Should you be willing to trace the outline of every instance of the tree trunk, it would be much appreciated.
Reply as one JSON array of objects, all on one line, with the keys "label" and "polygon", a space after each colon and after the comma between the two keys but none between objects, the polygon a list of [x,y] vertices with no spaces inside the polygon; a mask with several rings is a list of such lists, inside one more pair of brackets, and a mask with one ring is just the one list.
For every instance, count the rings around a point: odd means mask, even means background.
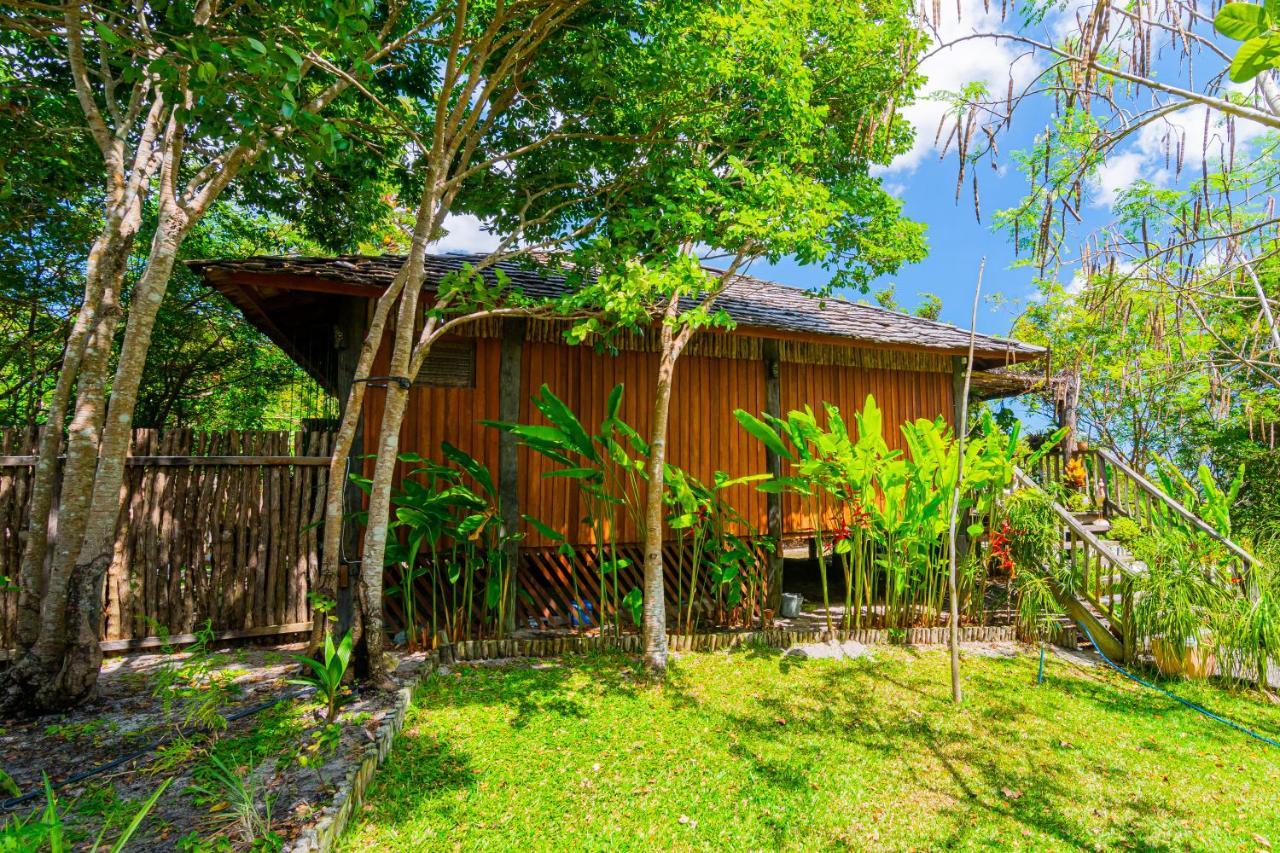
[{"label": "tree trunk", "polygon": [[367,660],[368,677],[381,688],[389,685],[383,656],[384,632],[382,613],[382,579],[390,512],[390,496],[398,455],[400,429],[409,398],[409,390],[389,382],[380,428],[380,438],[369,495],[368,518],[361,561],[359,591],[363,629],[363,646]]},{"label": "tree trunk", "polygon": [[[655,398],[653,407],[647,466],[648,483],[646,492],[644,548],[643,628],[644,662],[649,671],[658,674],[665,673],[668,659],[663,556],[663,514],[665,450],[674,369],[683,345],[683,338],[676,338],[670,326],[663,322],[660,338],[661,342]],[[665,314],[673,316],[678,307],[678,298],[673,296]]]},{"label": "tree trunk", "polygon": [[[326,486],[325,519],[321,549],[321,568],[316,589],[319,594],[336,598],[336,594],[344,519],[344,498],[347,486],[347,466],[363,410],[368,377],[386,331],[386,321],[404,286],[406,266],[377,301],[356,364],[352,381],[332,449]],[[327,621],[327,614],[318,609],[314,612],[309,654],[314,654],[322,647]]]},{"label": "tree trunk", "polygon": [[99,322],[108,280],[112,294],[118,291],[135,233],[116,233],[126,220],[118,219],[107,226],[97,239],[89,254],[84,298],[68,336],[58,378],[45,415],[45,426],[40,435],[28,507],[28,528],[20,567],[17,633],[17,647],[23,650],[31,648],[39,637],[40,611],[45,589],[45,562],[48,550],[49,521],[58,479],[58,456],[61,449],[63,424],[75,384],[95,329]]},{"label": "tree trunk", "polygon": [[79,387],[77,413],[69,441],[57,540],[57,553],[43,597],[39,634],[23,667],[15,667],[26,682],[25,710],[45,713],[74,705],[91,695],[96,685],[101,656],[102,583],[112,561],[121,505],[125,466],[132,434],[132,416],[155,318],[172,271],[183,232],[183,218],[161,215],[147,265],[135,289],[110,398],[103,418],[104,376],[114,334],[114,294],[103,300],[104,316],[89,345]]},{"label": "tree trunk", "polygon": [[89,696],[95,687],[102,656],[98,640],[101,628],[103,584],[106,573],[111,564],[123,500],[124,474],[132,436],[132,419],[157,313],[171,276],[183,230],[183,220],[160,220],[147,267],[135,288],[99,448],[88,521],[79,554],[71,573],[64,621],[68,644],[57,678],[44,688],[42,705],[53,708],[74,704]]},{"label": "tree trunk", "polygon": [[[362,413],[369,375],[385,335],[392,308],[399,304],[406,287],[413,286],[415,304],[422,285],[425,253],[433,234],[439,208],[429,180],[419,206],[408,256],[393,281],[377,300],[361,348],[331,455],[326,491],[324,531],[321,548],[321,568],[316,589],[320,594],[336,597],[336,593],[344,518],[344,497],[346,486],[346,468]],[[322,646],[326,625],[326,614],[318,610],[314,613],[309,653],[315,655]],[[365,672],[365,659],[361,651],[357,669]],[[368,625],[367,618],[358,620],[358,625]],[[379,571],[377,587],[381,588],[381,575]]]}]

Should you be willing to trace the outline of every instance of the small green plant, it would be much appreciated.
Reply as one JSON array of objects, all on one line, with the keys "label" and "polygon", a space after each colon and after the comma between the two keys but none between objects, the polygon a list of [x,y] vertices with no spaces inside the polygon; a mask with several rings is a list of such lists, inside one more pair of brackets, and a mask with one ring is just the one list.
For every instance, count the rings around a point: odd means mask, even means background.
[{"label": "small green plant", "polygon": [[331,722],[335,720],[344,677],[351,657],[353,645],[353,636],[349,631],[335,648],[331,634],[325,634],[324,657],[323,663],[307,656],[295,656],[295,660],[311,668],[314,674],[293,679],[289,683],[314,686],[326,705],[326,720]]},{"label": "small green plant", "polygon": [[1129,518],[1122,516],[1112,519],[1110,529],[1107,534],[1108,538],[1127,546],[1132,544],[1144,536],[1144,531],[1136,522]]},{"label": "small green plant", "polygon": [[[16,816],[0,825],[0,851],[33,851],[46,849],[53,853],[65,853],[73,848],[67,837],[67,828],[58,798],[46,774],[44,778],[45,806],[41,813],[24,818]],[[124,849],[173,780],[164,781],[124,822],[120,831],[109,847],[104,847],[104,841],[114,822],[110,819],[102,826],[91,846],[83,848],[92,853],[102,850],[118,853]]]},{"label": "small green plant", "polygon": [[[260,785],[255,782],[251,767],[244,774],[232,768],[217,755],[212,755],[197,769],[196,774],[200,782],[189,789],[207,804],[216,807],[225,803],[228,808],[232,825],[239,833],[241,840],[255,847],[263,843],[270,845],[279,839],[272,830],[272,806],[275,798],[260,791]],[[259,808],[259,798],[263,802]]]},{"label": "small green plant", "polygon": [[166,656],[164,664],[151,677],[152,695],[160,699],[166,715],[174,714],[174,702],[180,703],[180,728],[188,728],[194,726],[207,731],[222,731],[227,727],[224,711],[240,694],[240,687],[234,682],[234,674],[219,668],[222,658],[210,649],[216,638],[209,619],[195,634],[195,641],[182,654],[169,643],[167,629],[152,620],[152,627],[162,639],[162,651]]}]

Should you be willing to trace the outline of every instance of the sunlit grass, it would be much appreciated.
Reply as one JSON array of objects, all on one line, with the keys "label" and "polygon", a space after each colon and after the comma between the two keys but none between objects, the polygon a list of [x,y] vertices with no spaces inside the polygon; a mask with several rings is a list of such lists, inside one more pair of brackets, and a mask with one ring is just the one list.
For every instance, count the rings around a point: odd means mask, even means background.
[{"label": "sunlit grass", "polygon": [[[737,849],[1140,848],[1249,850],[1280,843],[1280,753],[1116,677],[1051,660],[1044,685],[1035,686],[1035,657],[965,659],[966,704],[957,711],[949,702],[946,653],[877,648],[874,660],[797,662],[766,651],[684,657],[665,688],[647,684],[624,657],[579,657],[553,668],[466,668],[425,682],[395,749],[373,784],[367,805],[345,840],[347,849]],[[1280,733],[1280,712],[1254,698],[1201,685],[1177,684],[1175,689],[1262,730]]]}]

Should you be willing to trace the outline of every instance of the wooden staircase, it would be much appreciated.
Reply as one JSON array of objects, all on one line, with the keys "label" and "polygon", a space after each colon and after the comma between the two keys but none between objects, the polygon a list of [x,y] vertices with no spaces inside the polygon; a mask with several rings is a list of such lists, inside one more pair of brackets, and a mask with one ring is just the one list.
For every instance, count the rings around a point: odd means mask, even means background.
[{"label": "wooden staircase", "polygon": [[[1069,621],[1088,633],[1101,651],[1114,660],[1132,662],[1138,651],[1130,611],[1140,592],[1135,590],[1135,582],[1148,568],[1118,542],[1107,538],[1112,518],[1127,517],[1144,527],[1150,526],[1158,515],[1171,516],[1217,540],[1228,553],[1232,572],[1246,581],[1255,559],[1110,452],[1101,448],[1084,453],[1097,512],[1076,513],[1056,501],[1053,505],[1062,561],[1071,583],[1058,586],[1054,591]],[[1040,460],[1034,475],[1015,468],[1015,485],[1043,491],[1046,485],[1062,482],[1065,466],[1062,454],[1048,454]]]}]

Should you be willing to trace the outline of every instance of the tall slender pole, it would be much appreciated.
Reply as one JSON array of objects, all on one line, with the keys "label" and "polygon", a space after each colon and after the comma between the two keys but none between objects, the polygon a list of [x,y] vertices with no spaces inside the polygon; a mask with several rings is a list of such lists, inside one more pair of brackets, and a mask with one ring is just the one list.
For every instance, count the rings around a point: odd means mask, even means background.
[{"label": "tall slender pole", "polygon": [[970,335],[963,390],[959,408],[959,419],[956,425],[957,449],[956,478],[952,495],[949,525],[949,634],[952,698],[955,704],[962,703],[962,689],[960,677],[959,642],[958,573],[957,529],[960,495],[964,471],[965,441],[967,430],[968,401],[971,384],[976,334],[976,325],[985,261],[985,256],[980,262],[972,309]]}]

